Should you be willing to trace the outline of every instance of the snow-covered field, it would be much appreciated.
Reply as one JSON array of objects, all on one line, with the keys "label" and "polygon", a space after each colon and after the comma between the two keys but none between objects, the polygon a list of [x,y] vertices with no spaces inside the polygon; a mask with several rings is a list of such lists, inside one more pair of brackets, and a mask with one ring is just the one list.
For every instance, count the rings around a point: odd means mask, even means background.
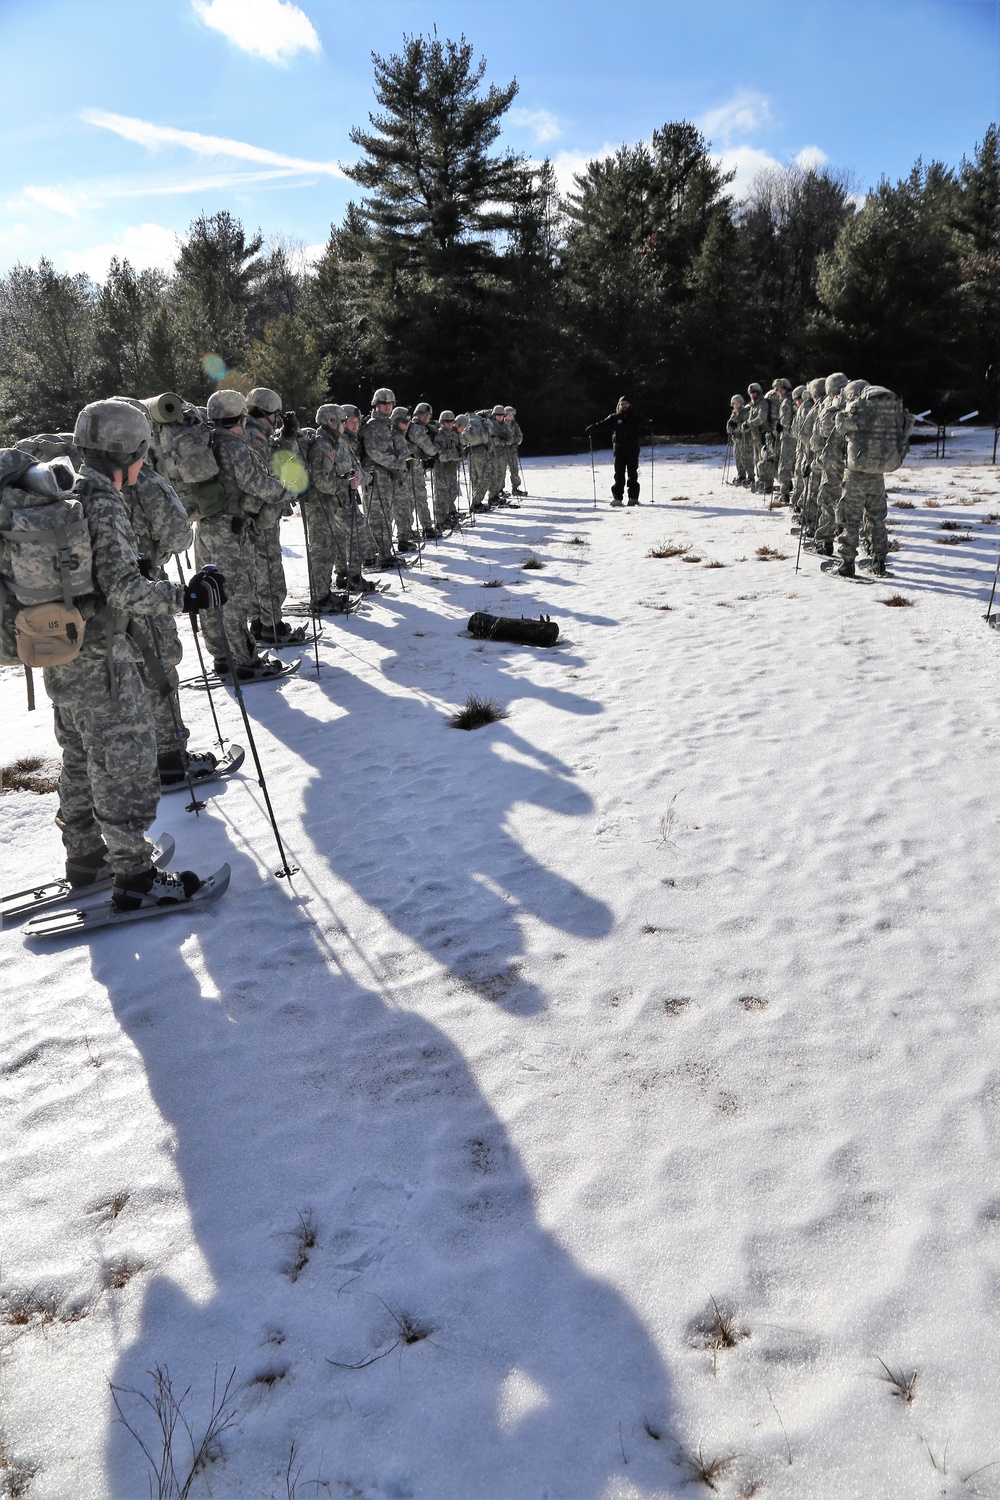
[{"label": "snow-covered field", "polygon": [[[158,1492],[141,1449],[116,1419],[111,1392],[159,1462],[149,1372],[164,1368],[200,1442],[213,1394],[233,1372],[230,1426],[191,1495],[376,1500],[603,1500],[707,1494],[834,1500],[1000,1495],[1000,1024],[996,970],[1000,638],[982,622],[1000,538],[1000,488],[987,434],[967,433],[940,464],[924,447],[891,479],[892,578],[852,583],[825,578],[811,555],[796,576],[788,516],[721,482],[721,449],[658,449],[655,506],[610,512],[605,454],[593,510],[589,459],[527,462],[531,500],[429,550],[422,570],[346,625],[328,621],[316,670],[245,693],[295,879],[275,880],[276,851],[252,774],[214,788],[198,821],[175,795],[160,806],[183,867],[233,866],[232,889],[218,907],[31,950],[16,927],[1,935],[0,1492],[45,1500],[139,1500]],[[5,889],[61,869],[53,797],[15,792],[0,800]],[[54,750],[47,702],[28,715],[20,674],[0,673],[0,761]],[[551,652],[476,642],[461,633],[475,608],[556,617],[564,637]],[[510,718],[470,734],[446,727],[469,693],[496,698]],[[196,746],[213,743],[206,695],[184,690]],[[300,532],[288,523],[291,593],[305,593]],[[224,734],[246,740],[234,700],[220,697]],[[181,1484],[191,1449],[178,1427],[173,1452]],[[648,549],[673,538],[687,554],[651,560]]]}]

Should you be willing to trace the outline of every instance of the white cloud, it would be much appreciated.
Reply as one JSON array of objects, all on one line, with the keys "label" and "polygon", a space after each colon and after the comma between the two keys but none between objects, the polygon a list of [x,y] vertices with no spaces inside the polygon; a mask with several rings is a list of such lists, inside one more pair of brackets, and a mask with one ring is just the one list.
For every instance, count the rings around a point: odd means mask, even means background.
[{"label": "white cloud", "polygon": [[773,116],[768,98],[759,92],[746,89],[738,89],[728,101],[702,115],[696,122],[700,130],[714,145],[723,148],[735,145],[738,137],[750,135],[772,122]]},{"label": "white cloud", "polygon": [[562,151],[551,160],[560,194],[564,194],[573,190],[574,186],[573,179],[575,174],[583,174],[591,160],[603,160],[615,153],[617,146],[606,143],[598,150],[587,152]]},{"label": "white cloud", "polygon": [[517,108],[510,111],[508,119],[512,125],[531,131],[535,140],[540,143],[556,139],[562,132],[557,118],[546,109],[532,110]]},{"label": "white cloud", "polygon": [[283,168],[289,172],[315,173],[342,178],[346,175],[337,163],[315,161],[293,157],[240,141],[161,125],[96,109],[84,109],[79,117],[87,123],[114,133],[127,140],[154,150],[168,146],[179,146],[201,156],[243,160]]},{"label": "white cloud", "polygon": [[782,170],[782,163],[765,151],[746,145],[741,145],[713,155],[713,160],[726,172],[735,170],[736,176],[726,189],[728,195],[737,199],[742,199],[747,195],[754,178],[760,171],[770,169]]},{"label": "white cloud", "polygon": [[119,239],[92,246],[83,250],[64,251],[60,258],[65,269],[71,273],[83,272],[98,281],[104,281],[112,258],[127,259],[135,269],[160,268],[169,269],[175,261],[180,245],[180,238],[174,231],[153,222],[126,228]]},{"label": "white cloud", "polygon": [[312,23],[304,12],[290,0],[192,0],[194,10],[205,25],[223,35],[240,49],[282,67],[301,50],[318,55],[322,50],[320,39]]},{"label": "white cloud", "polygon": [[828,164],[830,159],[826,152],[817,146],[809,145],[802,148],[796,155],[794,159],[796,164],[804,171],[815,170]]},{"label": "white cloud", "polygon": [[42,207],[52,212],[74,218],[79,216],[75,194],[55,188],[37,187],[29,187],[24,190],[23,197],[24,202]]}]

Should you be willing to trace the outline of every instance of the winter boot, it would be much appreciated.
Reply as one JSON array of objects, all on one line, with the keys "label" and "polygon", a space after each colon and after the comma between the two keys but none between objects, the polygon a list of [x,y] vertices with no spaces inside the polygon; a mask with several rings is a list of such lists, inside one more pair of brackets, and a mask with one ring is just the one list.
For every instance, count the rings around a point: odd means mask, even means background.
[{"label": "winter boot", "polygon": [[264,627],[257,635],[258,639],[269,644],[288,646],[304,643],[307,633],[305,626],[292,627],[287,621],[279,620],[275,629]]},{"label": "winter boot", "polygon": [[260,640],[263,633],[262,621],[258,618],[250,621],[250,630],[255,639]]},{"label": "winter boot", "polygon": [[854,578],[856,575],[854,561],[845,559],[836,571],[837,575],[846,578]]},{"label": "winter boot", "polygon": [[624,501],[620,498],[614,498],[610,503],[611,508],[619,508],[623,507]]},{"label": "winter boot", "polygon": [[66,877],[73,890],[84,888],[110,872],[107,849],[102,845],[89,852],[66,859]]},{"label": "winter boot", "polygon": [[184,782],[188,773],[195,780],[210,775],[215,769],[218,763],[216,756],[210,752],[183,752],[176,750],[163,753],[158,756],[158,766],[161,788],[171,787]]},{"label": "winter boot", "polygon": [[179,872],[163,871],[150,867],[145,870],[128,874],[116,874],[113,883],[112,908],[118,912],[132,911],[145,907],[180,903],[191,899],[204,882],[194,872],[187,870]]},{"label": "winter boot", "polygon": [[833,557],[833,540],[829,538],[816,538],[815,547],[816,554],[828,557]]},{"label": "winter boot", "polygon": [[350,582],[351,587],[356,593],[367,594],[376,591],[377,585],[371,580],[366,578],[360,574],[351,575]]},{"label": "winter boot", "polygon": [[882,577],[886,576],[887,570],[886,557],[875,557],[872,562],[871,571],[874,576]]}]

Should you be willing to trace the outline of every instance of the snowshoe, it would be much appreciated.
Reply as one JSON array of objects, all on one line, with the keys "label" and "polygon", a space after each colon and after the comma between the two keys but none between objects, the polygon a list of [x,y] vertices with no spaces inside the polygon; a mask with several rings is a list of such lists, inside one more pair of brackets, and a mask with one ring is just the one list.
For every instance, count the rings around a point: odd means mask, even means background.
[{"label": "snowshoe", "polygon": [[840,567],[835,570],[837,576],[848,578],[854,578],[856,574],[855,564],[853,560],[848,560],[844,559],[841,563]]},{"label": "snowshoe", "polygon": [[[270,656],[259,656],[250,664],[237,667],[236,674],[239,682],[254,682],[282,676],[286,669],[283,663],[277,658]],[[228,662],[216,663],[214,668],[220,678],[227,678],[229,674]]]},{"label": "snowshoe", "polygon": [[350,579],[350,585],[354,592],[362,594],[367,594],[376,592],[377,586],[374,581],[366,578],[360,574],[354,574]]},{"label": "snowshoe", "polygon": [[185,784],[189,774],[192,781],[203,779],[214,772],[218,764],[218,758],[211,752],[188,752],[172,751],[160,756],[158,760],[159,777],[162,790]]},{"label": "snowshoe", "polygon": [[306,626],[292,626],[286,621],[280,620],[275,628],[264,627],[256,637],[263,642],[281,647],[291,646],[303,643],[307,636]]},{"label": "snowshoe", "polygon": [[828,557],[833,557],[833,539],[825,538],[817,538],[815,541],[815,550],[816,554]]},{"label": "snowshoe", "polygon": [[112,909],[116,912],[134,911],[143,907],[176,904],[190,900],[201,887],[202,881],[194,872],[187,870],[179,872],[150,868],[127,875],[116,875],[112,887]]}]

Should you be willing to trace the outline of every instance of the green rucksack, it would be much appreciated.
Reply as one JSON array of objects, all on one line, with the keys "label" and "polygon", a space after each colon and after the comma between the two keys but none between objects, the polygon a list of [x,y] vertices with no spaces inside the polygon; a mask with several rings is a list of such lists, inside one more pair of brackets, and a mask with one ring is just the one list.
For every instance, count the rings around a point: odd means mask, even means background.
[{"label": "green rucksack", "polygon": [[172,486],[192,518],[208,519],[226,510],[226,499],[214,450],[212,428],[197,408],[171,392],[144,402],[152,429],[150,450],[153,466]]},{"label": "green rucksack", "polygon": [[886,387],[869,386],[837,416],[836,429],[847,438],[847,468],[864,473],[883,474],[895,471],[904,461],[915,419],[906,409],[901,399]]},{"label": "green rucksack", "polygon": [[29,667],[47,668],[74,660],[83,645],[85,620],[75,601],[95,592],[90,534],[82,504],[73,492],[78,478],[69,460],[62,457],[38,464],[32,455],[16,449],[0,450],[0,602],[2,606],[2,658],[5,665],[19,660]]}]

